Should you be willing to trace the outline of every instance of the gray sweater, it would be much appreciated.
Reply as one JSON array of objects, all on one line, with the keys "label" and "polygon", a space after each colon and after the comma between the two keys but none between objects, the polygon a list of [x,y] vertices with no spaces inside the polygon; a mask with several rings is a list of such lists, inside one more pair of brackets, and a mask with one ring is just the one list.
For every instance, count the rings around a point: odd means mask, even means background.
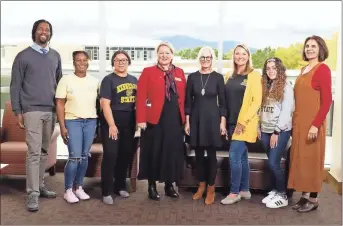
[{"label": "gray sweater", "polygon": [[55,93],[58,82],[62,76],[61,59],[59,53],[53,49],[50,48],[48,53],[44,55],[29,47],[18,53],[13,63],[10,87],[10,93],[12,108],[15,115],[32,111],[45,111],[43,112],[55,111]]},{"label": "gray sweater", "polygon": [[284,97],[282,102],[273,101],[269,101],[269,103],[261,106],[260,111],[260,121],[261,131],[265,133],[273,133],[274,130],[279,132],[284,131],[288,131],[292,129],[292,115],[294,108],[294,91],[292,85],[287,81],[284,90]]}]

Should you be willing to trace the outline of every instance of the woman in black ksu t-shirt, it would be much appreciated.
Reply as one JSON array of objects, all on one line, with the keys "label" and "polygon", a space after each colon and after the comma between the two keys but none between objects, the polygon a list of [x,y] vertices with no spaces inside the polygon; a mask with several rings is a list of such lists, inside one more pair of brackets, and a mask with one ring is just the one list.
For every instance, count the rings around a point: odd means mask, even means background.
[{"label": "woman in black ksu t-shirt", "polygon": [[111,194],[112,192],[117,193],[121,196],[127,198],[129,195],[126,188],[126,180],[127,170],[132,158],[135,148],[134,136],[135,132],[135,104],[137,84],[137,78],[127,73],[128,66],[131,64],[131,59],[125,51],[119,50],[114,53],[111,60],[114,72],[106,76],[102,81],[100,91],[100,104],[102,109],[100,119],[101,137],[103,148],[103,156],[101,170],[101,182],[103,201],[106,204],[113,204],[113,200]]}]

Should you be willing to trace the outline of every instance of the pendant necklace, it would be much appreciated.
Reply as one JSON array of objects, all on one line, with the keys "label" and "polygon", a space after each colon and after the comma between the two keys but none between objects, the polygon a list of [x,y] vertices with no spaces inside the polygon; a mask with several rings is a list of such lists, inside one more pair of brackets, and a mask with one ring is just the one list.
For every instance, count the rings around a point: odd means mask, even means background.
[{"label": "pendant necklace", "polygon": [[207,83],[212,72],[208,75],[208,77],[204,85],[203,83],[202,76],[202,74],[200,75],[202,87],[201,93],[203,97],[205,94],[205,87]]}]

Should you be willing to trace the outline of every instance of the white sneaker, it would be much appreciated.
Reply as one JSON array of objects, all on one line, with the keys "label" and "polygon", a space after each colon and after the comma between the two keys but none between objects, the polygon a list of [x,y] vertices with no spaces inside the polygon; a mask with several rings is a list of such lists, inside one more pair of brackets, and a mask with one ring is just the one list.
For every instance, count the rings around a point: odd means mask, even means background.
[{"label": "white sneaker", "polygon": [[120,196],[124,198],[128,198],[130,195],[127,191],[123,190],[120,190],[119,193]]},{"label": "white sneaker", "polygon": [[288,206],[288,200],[286,195],[278,194],[276,194],[266,205],[267,208],[279,208],[283,207]]},{"label": "white sneaker", "polygon": [[79,202],[79,199],[76,197],[71,188],[67,190],[64,194],[64,199],[69,203],[75,203]]},{"label": "white sneaker", "polygon": [[269,195],[265,197],[262,201],[263,204],[265,204],[269,202],[269,200],[270,202],[272,198],[276,195],[276,191],[274,190],[271,191],[267,194]]},{"label": "white sneaker", "polygon": [[90,199],[90,196],[86,193],[84,191],[82,187],[80,185],[79,188],[75,191],[75,195],[81,200],[86,200]]},{"label": "white sneaker", "polygon": [[221,199],[221,204],[226,205],[228,205],[236,203],[240,201],[241,199],[241,197],[238,193],[238,195],[234,197],[230,197],[229,195],[225,198],[222,200]]}]

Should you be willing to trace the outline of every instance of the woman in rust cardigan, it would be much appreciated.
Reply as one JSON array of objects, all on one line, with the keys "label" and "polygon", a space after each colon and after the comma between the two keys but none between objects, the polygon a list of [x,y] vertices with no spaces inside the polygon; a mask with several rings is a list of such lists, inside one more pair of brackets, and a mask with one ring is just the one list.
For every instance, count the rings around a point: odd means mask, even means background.
[{"label": "woman in rust cardigan", "polygon": [[138,179],[141,180],[148,179],[148,190],[149,198],[155,200],[159,200],[160,196],[157,191],[156,186],[156,181],[165,182],[165,194],[170,197],[176,198],[180,195],[174,190],[173,182],[177,182],[181,177],[183,165],[184,145],[184,138],[183,125],[185,120],[184,105],[186,82],[183,70],[177,67],[172,64],[173,54],[173,48],[169,43],[163,42],[157,48],[158,63],[154,66],[145,68],[144,69],[138,81],[136,101],[136,120],[141,131],[141,144],[140,161]]},{"label": "woman in rust cardigan", "polygon": [[288,188],[303,192],[303,196],[292,208],[300,212],[308,212],[318,208],[317,194],[321,191],[323,176],[325,152],[326,128],[326,124],[325,119],[332,103],[331,76],[331,72],[328,66],[323,63],[328,57],[328,49],[323,39],[317,35],[306,38],[303,49],[303,59],[309,63],[303,68],[296,81],[294,89],[295,105],[293,116],[293,124],[292,143],[290,155],[290,169],[288,183]]}]

